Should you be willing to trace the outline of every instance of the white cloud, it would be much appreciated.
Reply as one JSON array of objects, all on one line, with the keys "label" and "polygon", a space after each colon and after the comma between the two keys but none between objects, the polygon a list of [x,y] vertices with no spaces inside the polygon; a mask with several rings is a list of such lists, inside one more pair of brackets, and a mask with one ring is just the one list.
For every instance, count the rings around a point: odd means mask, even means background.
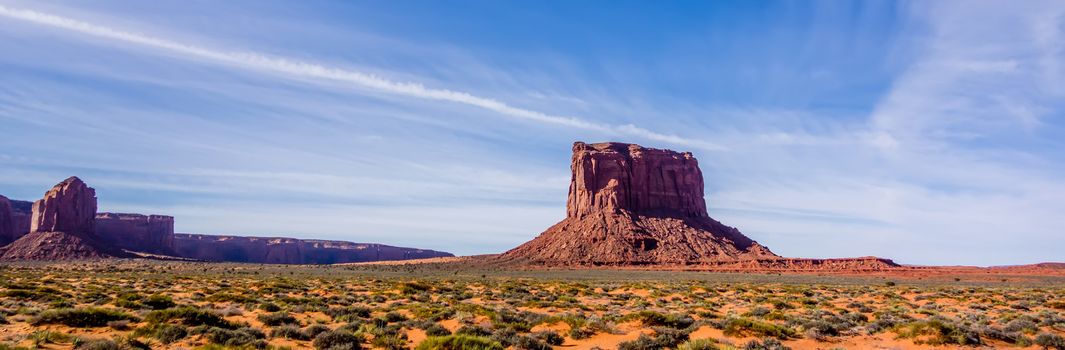
[{"label": "white cloud", "polygon": [[721,148],[709,142],[687,139],[676,135],[664,134],[631,125],[616,126],[591,122],[574,117],[553,115],[533,110],[516,107],[497,100],[459,91],[429,88],[419,83],[393,81],[371,74],[280,57],[273,57],[251,52],[228,52],[201,47],[136,33],[128,32],[64,17],[29,10],[17,9],[0,6],[0,15],[12,18],[77,32],[88,35],[180,53],[193,57],[232,65],[248,69],[254,69],[300,77],[317,78],[350,83],[377,91],[424,99],[453,102],[490,110],[510,117],[542,123],[602,132],[640,137],[647,139],[712,150]]}]

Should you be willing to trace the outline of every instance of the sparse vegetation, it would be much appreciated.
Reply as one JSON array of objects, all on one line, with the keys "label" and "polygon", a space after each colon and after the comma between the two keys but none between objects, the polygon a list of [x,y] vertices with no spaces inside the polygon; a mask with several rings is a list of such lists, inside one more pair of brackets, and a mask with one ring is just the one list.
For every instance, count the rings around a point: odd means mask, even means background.
[{"label": "sparse vegetation", "polygon": [[[911,345],[1061,348],[1065,319],[1058,303],[1065,298],[1065,279],[1045,279],[1029,285],[1004,284],[995,277],[979,283],[974,276],[955,282],[951,276],[936,281],[906,280],[890,286],[881,278],[802,276],[771,276],[642,271],[462,272],[383,267],[341,266],[306,267],[227,264],[138,262],[86,264],[59,268],[0,267],[0,330],[13,334],[0,340],[0,350],[111,348],[125,350],[194,350],[383,349],[545,349],[594,344],[606,349],[804,349],[811,344],[830,350],[843,341],[879,342],[887,348]],[[705,337],[719,328],[718,338]]]},{"label": "sparse vegetation", "polygon": [[440,337],[429,337],[417,346],[415,350],[503,350],[504,348],[499,342],[483,337],[460,334]]},{"label": "sparse vegetation", "polygon": [[110,322],[122,320],[132,320],[137,318],[120,311],[110,309],[94,308],[63,308],[61,309],[47,310],[35,318],[32,322],[33,325],[60,324],[72,327],[104,327]]}]

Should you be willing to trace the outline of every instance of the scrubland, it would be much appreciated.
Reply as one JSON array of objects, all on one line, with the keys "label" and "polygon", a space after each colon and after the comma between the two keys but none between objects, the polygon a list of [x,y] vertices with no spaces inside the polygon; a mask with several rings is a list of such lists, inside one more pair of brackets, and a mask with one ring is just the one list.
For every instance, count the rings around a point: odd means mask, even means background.
[{"label": "scrubland", "polygon": [[134,261],[0,265],[0,350],[29,349],[333,349],[830,349],[1065,348],[1065,277],[1020,277],[971,279],[967,276],[916,279],[887,276],[850,276],[743,274],[649,271],[512,271],[489,269],[405,266],[295,266]]}]

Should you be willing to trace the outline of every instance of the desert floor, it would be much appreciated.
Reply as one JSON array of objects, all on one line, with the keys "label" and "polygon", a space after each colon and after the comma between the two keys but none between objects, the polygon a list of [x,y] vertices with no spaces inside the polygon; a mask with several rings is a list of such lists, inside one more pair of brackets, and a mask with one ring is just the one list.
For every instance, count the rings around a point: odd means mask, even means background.
[{"label": "desert floor", "polygon": [[51,264],[0,264],[0,350],[27,348],[62,349],[309,349],[620,349],[784,349],[889,349],[1024,348],[1065,345],[1065,276],[942,274],[929,276],[742,274],[662,271],[556,270],[528,271],[410,265],[291,266],[144,261],[140,260]]}]

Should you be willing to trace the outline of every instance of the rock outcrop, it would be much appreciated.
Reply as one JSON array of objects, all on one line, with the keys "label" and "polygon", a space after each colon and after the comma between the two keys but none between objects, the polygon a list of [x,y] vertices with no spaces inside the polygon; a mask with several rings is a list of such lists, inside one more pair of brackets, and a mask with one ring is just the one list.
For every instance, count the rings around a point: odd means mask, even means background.
[{"label": "rock outcrop", "polygon": [[80,179],[76,177],[70,177],[46,192],[44,198],[36,201],[33,206],[33,215],[31,221],[30,232],[61,232],[85,234],[90,236],[95,234],[95,218],[97,206],[97,201],[95,190],[87,185]]},{"label": "rock outcrop", "polygon": [[174,218],[170,216],[120,213],[99,213],[95,215],[97,236],[101,242],[123,249],[132,251],[164,255],[174,255]]},{"label": "rock outcrop", "polygon": [[76,177],[71,177],[58,184],[45,193],[44,198],[33,203],[13,200],[0,196],[0,260],[72,260],[129,257],[174,258],[210,261],[293,264],[324,264],[446,257],[453,257],[450,253],[421,249],[397,247],[378,244],[284,238],[223,236],[187,234],[174,235],[174,218],[170,216],[117,213],[96,213],[97,201],[95,190]]},{"label": "rock outcrop", "polygon": [[571,167],[572,175],[567,205],[567,217],[531,241],[501,255],[501,260],[539,265],[682,265],[779,257],[735,229],[710,218],[706,210],[702,173],[693,154],[641,147],[635,144],[611,143],[587,144],[578,141],[574,144]]},{"label": "rock outcrop", "polygon": [[9,200],[11,206],[14,224],[15,232],[14,238],[16,239],[30,232],[33,202],[18,200]]},{"label": "rock outcrop", "polygon": [[313,240],[273,237],[222,236],[180,233],[175,235],[174,250],[178,256],[195,260],[282,264],[325,264],[414,259],[454,256],[449,253],[423,249],[396,247],[378,244],[356,243],[341,241]]},{"label": "rock outcrop", "polygon": [[78,260],[128,256],[120,250],[103,244],[97,240],[95,229],[96,200],[95,191],[76,177],[70,177],[46,192],[44,198],[33,203],[31,223],[31,232],[19,238],[12,243],[0,249],[0,259],[7,260]]},{"label": "rock outcrop", "polygon": [[3,196],[0,196],[0,246],[3,246],[14,241],[16,238],[16,230],[14,218],[14,213],[9,199]]}]

